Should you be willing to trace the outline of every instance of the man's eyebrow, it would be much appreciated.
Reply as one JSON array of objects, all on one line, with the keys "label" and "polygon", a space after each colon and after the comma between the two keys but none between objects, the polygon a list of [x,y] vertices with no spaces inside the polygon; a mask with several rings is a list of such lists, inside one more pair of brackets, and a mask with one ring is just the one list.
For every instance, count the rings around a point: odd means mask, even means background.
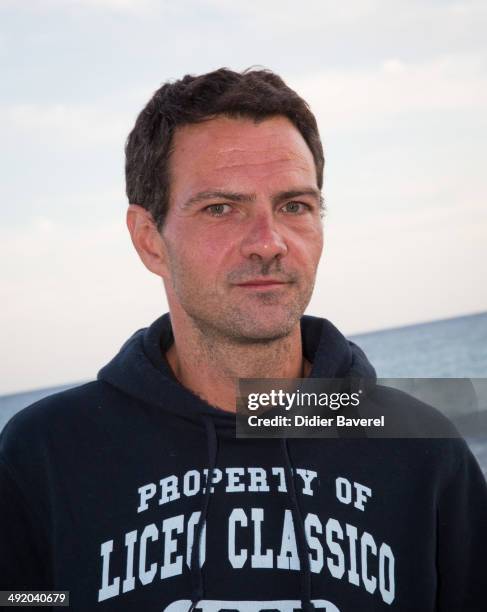
[{"label": "man's eyebrow", "polygon": [[217,190],[211,190],[207,191],[203,191],[196,194],[189,199],[183,204],[183,208],[188,208],[195,204],[209,200],[221,199],[236,202],[250,202],[255,201],[256,197],[255,194],[246,194],[229,191]]},{"label": "man's eyebrow", "polygon": [[311,196],[322,206],[322,198],[320,190],[316,188],[312,187],[299,188],[283,191],[276,194],[272,197],[272,200],[275,205],[284,201],[299,197],[306,196]]},{"label": "man's eyebrow", "polygon": [[[208,190],[199,192],[190,198],[183,204],[183,208],[189,208],[194,205],[205,201],[219,199],[242,203],[253,202],[257,199],[255,194],[247,194],[230,191],[218,190]],[[302,188],[297,188],[276,193],[272,197],[273,204],[279,204],[279,203],[293,198],[305,196],[312,196],[322,206],[322,199],[320,190],[313,187],[304,187]]]}]

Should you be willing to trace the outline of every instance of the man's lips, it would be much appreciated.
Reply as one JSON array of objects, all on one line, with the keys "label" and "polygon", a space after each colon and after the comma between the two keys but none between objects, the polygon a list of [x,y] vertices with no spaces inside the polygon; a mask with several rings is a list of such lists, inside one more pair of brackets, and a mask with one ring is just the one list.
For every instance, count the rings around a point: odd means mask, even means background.
[{"label": "man's lips", "polygon": [[284,281],[277,279],[255,279],[240,283],[236,283],[236,286],[240,287],[259,288],[259,287],[264,288],[269,287],[267,288],[282,286],[290,283],[288,281]]}]

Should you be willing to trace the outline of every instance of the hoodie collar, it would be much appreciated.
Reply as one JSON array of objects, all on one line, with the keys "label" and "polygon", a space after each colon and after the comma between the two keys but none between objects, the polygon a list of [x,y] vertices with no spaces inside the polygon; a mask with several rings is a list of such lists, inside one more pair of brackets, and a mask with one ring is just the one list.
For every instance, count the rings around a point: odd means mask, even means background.
[{"label": "hoodie collar", "polygon": [[[131,397],[176,413],[181,417],[194,420],[197,412],[198,418],[203,414],[212,417],[219,421],[234,421],[233,414],[210,405],[180,384],[174,377],[163,355],[174,341],[169,313],[165,313],[149,327],[135,332],[122,347],[119,352],[98,374],[98,379],[105,381]],[[376,376],[374,369],[360,348],[346,339],[336,327],[326,319],[310,316],[303,316],[301,320],[301,328],[304,356],[312,363],[311,378],[340,378],[345,377],[364,378],[375,384]]]}]

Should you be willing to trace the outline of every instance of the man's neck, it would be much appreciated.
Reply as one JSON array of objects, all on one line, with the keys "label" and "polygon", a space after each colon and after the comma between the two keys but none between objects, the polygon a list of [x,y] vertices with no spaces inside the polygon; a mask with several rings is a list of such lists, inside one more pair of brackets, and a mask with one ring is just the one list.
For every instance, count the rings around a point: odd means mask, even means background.
[{"label": "man's neck", "polygon": [[177,321],[172,321],[175,341],[166,354],[166,358],[174,374],[181,384],[210,404],[227,411],[235,411],[238,378],[298,378],[308,376],[312,366],[303,358],[301,335],[299,322],[289,335],[269,342],[242,343],[234,342],[222,337],[205,335],[195,328],[184,327],[184,333],[178,328]]}]

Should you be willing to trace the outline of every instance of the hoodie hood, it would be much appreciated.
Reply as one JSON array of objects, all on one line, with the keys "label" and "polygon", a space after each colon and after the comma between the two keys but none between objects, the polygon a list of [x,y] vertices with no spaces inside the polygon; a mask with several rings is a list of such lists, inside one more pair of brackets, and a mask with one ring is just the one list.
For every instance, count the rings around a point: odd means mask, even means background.
[{"label": "hoodie hood", "polygon": [[[131,397],[175,413],[182,418],[200,423],[203,416],[212,417],[217,428],[231,428],[235,426],[234,412],[222,410],[205,402],[180,384],[174,377],[163,355],[174,341],[170,319],[170,315],[166,313],[158,319],[149,327],[135,332],[122,347],[117,355],[99,372],[98,377]],[[303,316],[301,320],[302,343],[304,356],[312,363],[311,378],[346,378],[366,379],[368,388],[376,383],[375,370],[359,347],[346,339],[332,323],[325,319],[311,316]]]}]

